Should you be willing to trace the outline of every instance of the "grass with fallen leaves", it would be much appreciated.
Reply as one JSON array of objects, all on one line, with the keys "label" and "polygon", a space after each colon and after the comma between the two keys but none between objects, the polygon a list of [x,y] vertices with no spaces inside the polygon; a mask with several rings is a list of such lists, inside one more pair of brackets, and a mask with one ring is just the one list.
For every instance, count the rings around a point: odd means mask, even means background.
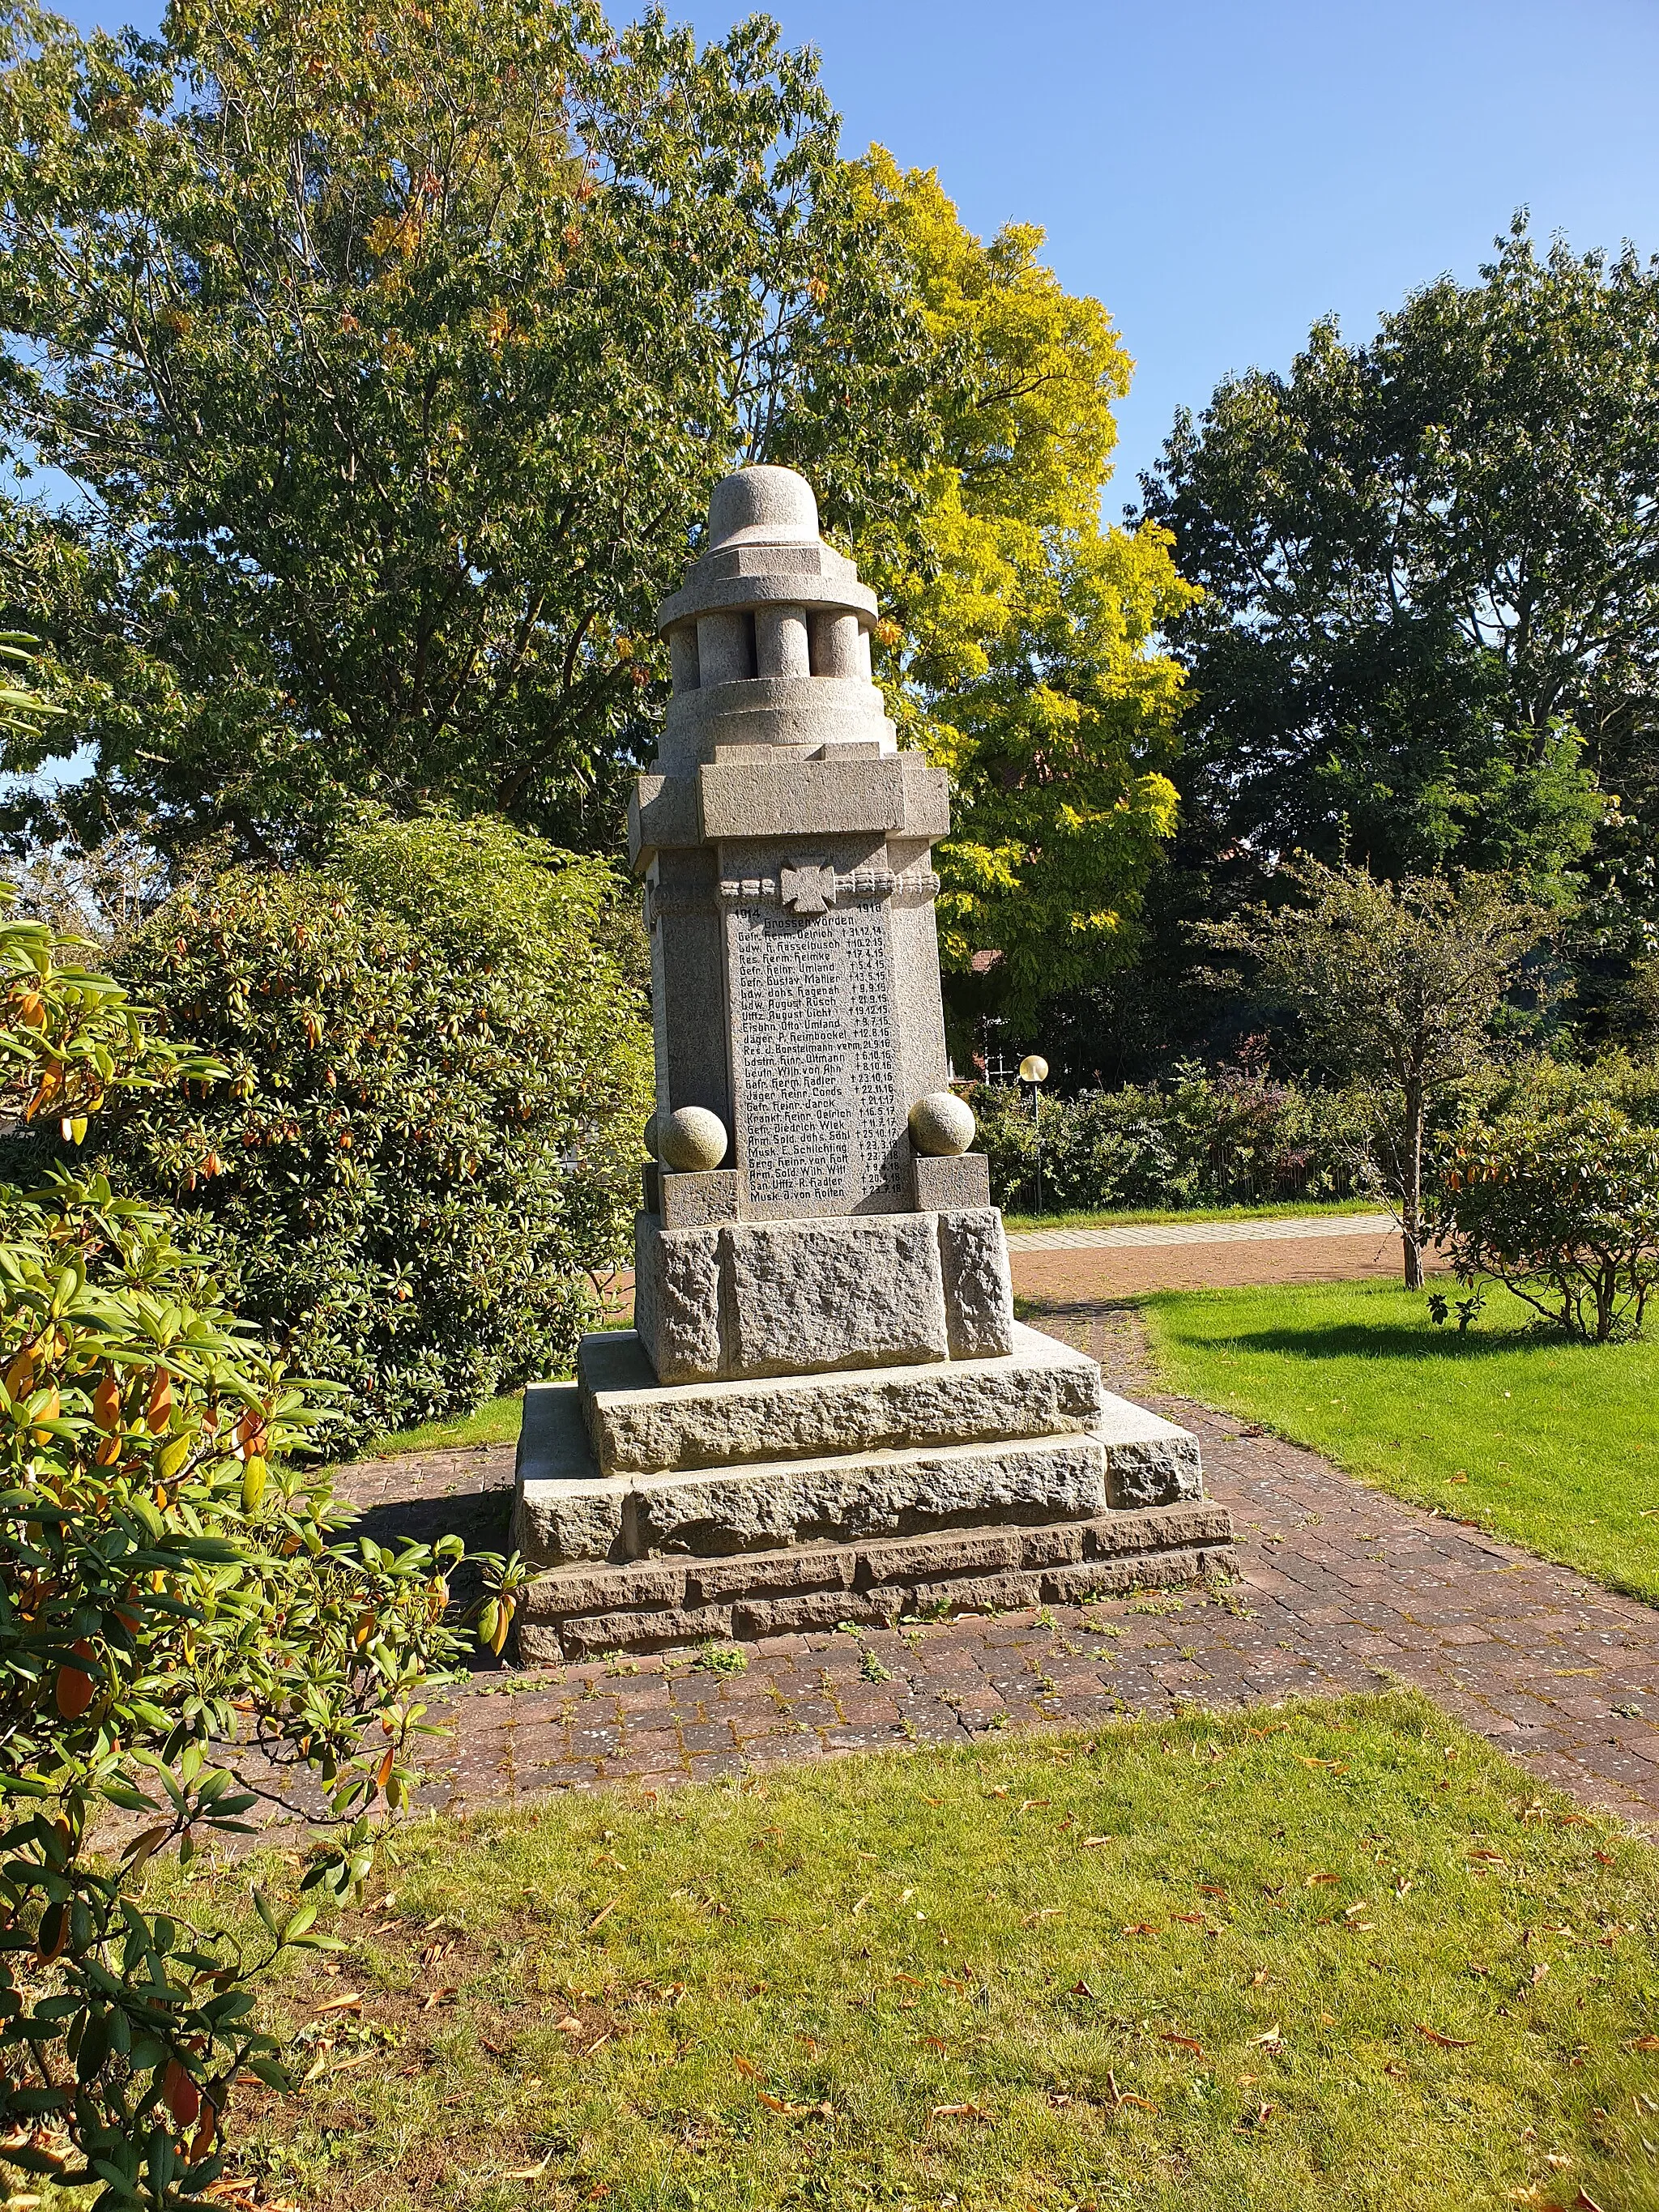
[{"label": "grass with fallen leaves", "polygon": [[1157,1293],[1140,1301],[1158,1370],[1175,1390],[1250,1419],[1324,1454],[1353,1474],[1418,1504],[1435,1506],[1652,1602],[1659,1592],[1659,1338],[1604,1346],[1578,1344],[1533,1327],[1536,1316],[1510,1292],[1491,1287],[1485,1309],[1467,1332],[1430,1323],[1425,1297],[1373,1282]]},{"label": "grass with fallen leaves", "polygon": [[[1231,1716],[1111,1724],[1090,1738],[1007,1739],[968,1749],[872,1756],[655,1793],[623,1789],[411,1830],[393,1844],[377,1897],[338,1923],[347,1947],[328,1972],[308,1961],[277,1989],[275,2009],[301,2039],[306,2086],[292,2098],[239,2091],[234,2131],[263,2203],[562,2212],[851,2212],[952,2205],[983,2212],[1322,2212],[1589,2205],[1624,2212],[1659,2206],[1659,1887],[1650,1844],[1570,1808],[1413,1696],[1388,1694]],[[233,1896],[236,1875],[206,1868],[185,1877],[203,1891]]]}]

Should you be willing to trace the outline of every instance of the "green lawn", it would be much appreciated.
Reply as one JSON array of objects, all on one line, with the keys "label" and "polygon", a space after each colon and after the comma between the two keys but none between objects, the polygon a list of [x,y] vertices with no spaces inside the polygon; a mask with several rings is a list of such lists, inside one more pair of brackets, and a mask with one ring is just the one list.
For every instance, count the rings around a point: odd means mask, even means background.
[{"label": "green lawn", "polygon": [[470,1414],[432,1422],[381,1437],[372,1449],[372,1456],[388,1456],[403,1453],[517,1441],[522,1419],[523,1393],[517,1392],[487,1401]]},{"label": "green lawn", "polygon": [[1005,1212],[1005,1226],[1012,1232],[1060,1228],[1103,1228],[1175,1223],[1225,1222],[1248,1219],[1297,1218],[1376,1212],[1387,1209],[1373,1197],[1342,1200],[1311,1200],[1227,1207],[1080,1212],[1048,1212],[1040,1215]]},{"label": "green lawn", "polygon": [[[297,2096],[239,2089],[232,2129],[263,2196],[321,2212],[349,2206],[625,2212],[854,2212],[954,2205],[986,2212],[1432,2212],[1587,2202],[1618,2212],[1659,2206],[1659,1872],[1650,1844],[1577,1813],[1414,1697],[1395,1694],[1237,1715],[1110,1725],[1089,1738],[989,1741],[971,1750],[874,1756],[654,1794],[622,1790],[405,1833],[329,1975],[312,1960],[278,1989],[276,2011],[306,2041]],[[204,1867],[185,1876],[195,1911],[236,1893],[236,1875]]]},{"label": "green lawn", "polygon": [[1141,1300],[1158,1366],[1174,1389],[1259,1422],[1323,1453],[1352,1473],[1417,1503],[1437,1506],[1649,1601],[1659,1601],[1659,1342],[1584,1346],[1531,1331],[1529,1310],[1501,1289],[1491,1291],[1485,1313],[1467,1335],[1429,1323],[1425,1298],[1382,1283],[1164,1292]]}]

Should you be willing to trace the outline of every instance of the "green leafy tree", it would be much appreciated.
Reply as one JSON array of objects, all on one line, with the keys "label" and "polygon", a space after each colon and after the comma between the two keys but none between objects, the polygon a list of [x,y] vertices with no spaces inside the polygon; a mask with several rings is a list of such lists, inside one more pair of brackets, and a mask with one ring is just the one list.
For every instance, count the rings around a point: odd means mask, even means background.
[{"label": "green leafy tree", "polygon": [[954,780],[952,837],[939,848],[941,950],[957,1024],[990,1011],[1019,1029],[1054,992],[1130,957],[1142,890],[1176,817],[1170,770],[1183,677],[1155,640],[1194,598],[1176,571],[1164,529],[1102,530],[1098,508],[1116,440],[1113,406],[1127,392],[1131,362],[1101,302],[1066,294],[1039,258],[1042,232],[1010,224],[986,243],[964,228],[933,172],[903,172],[878,147],[853,169],[854,195],[878,215],[910,270],[926,331],[954,372],[938,392],[939,441],[917,479],[915,521],[899,536],[872,527],[859,543],[860,558],[889,610],[879,671],[898,716]]},{"label": "green leafy tree", "polygon": [[1641,1332],[1648,1300],[1659,1287],[1659,1128],[1638,1124],[1605,1099],[1593,1099],[1542,1113],[1516,1112],[1463,1133],[1447,1161],[1436,1216],[1447,1251],[1464,1281],[1491,1275],[1571,1334],[1597,1342]]},{"label": "green leafy tree", "polygon": [[429,811],[404,822],[361,808],[339,830],[325,866],[285,872],[242,864],[173,898],[121,946],[119,971],[176,1034],[198,1038],[224,1069],[216,1080],[174,1084],[124,1100],[108,1118],[108,1157],[131,1184],[167,1200],[220,1273],[233,1302],[300,1366],[342,1387],[338,1441],[355,1441],[458,1408],[568,1363],[597,1304],[589,1275],[626,1260],[650,1085],[651,1049],[616,880],[605,863],[561,854],[492,818]]},{"label": "green leafy tree", "polygon": [[1310,1055],[1354,1091],[1364,1111],[1375,1164],[1401,1213],[1406,1285],[1420,1289],[1425,1239],[1425,1150],[1431,1125],[1455,1109],[1491,1062],[1493,1024],[1527,956],[1544,937],[1550,916],[1504,878],[1470,876],[1456,884],[1434,876],[1383,884],[1360,867],[1302,860],[1281,872],[1306,903],[1253,908],[1226,921],[1201,927],[1199,940],[1215,950],[1248,955],[1256,993],[1293,1015]]},{"label": "green leafy tree", "polygon": [[[100,2206],[200,2205],[221,2171],[228,2106],[240,2075],[284,2082],[277,2045],[252,2025],[252,1984],[288,1946],[311,1942],[319,1898],[349,1894],[369,1865],[374,1813],[404,1802],[427,1697],[454,1668],[466,1640],[447,1620],[447,1583],[459,1543],[391,1553],[369,1541],[347,1542],[327,1486],[293,1469],[325,1409],[228,1309],[200,1264],[177,1250],[163,1212],[116,1195],[102,1176],[60,1175],[39,1192],[0,1187],[0,2099],[8,2123],[0,2169],[94,2190]],[[0,903],[0,1111],[26,1117],[58,1114],[69,1137],[105,1105],[152,1084],[212,1079],[212,1062],[149,1039],[121,988],[84,968],[47,925],[17,919]],[[295,1809],[299,1777],[325,1838],[306,1879],[313,1897],[282,1923],[256,1892],[264,1936],[253,1945],[147,1901],[141,1877],[155,1856],[244,1832],[261,1803]],[[497,1564],[484,1629],[500,1648],[518,1577]]]},{"label": "green leafy tree", "polygon": [[1146,488],[1145,514],[1172,531],[1181,573],[1204,590],[1169,629],[1196,696],[1178,777],[1186,806],[1170,924],[1251,891],[1250,875],[1290,849],[1355,857],[1389,879],[1444,871],[1516,872],[1553,896],[1565,874],[1587,871],[1593,888],[1584,945],[1639,951],[1644,921],[1659,921],[1659,421],[1650,398],[1659,376],[1659,264],[1534,248],[1521,219],[1474,285],[1443,278],[1413,295],[1363,344],[1345,343],[1334,320],[1319,323],[1286,376],[1258,370],[1223,382],[1199,420],[1182,413]]},{"label": "green leafy tree", "polygon": [[836,526],[902,516],[935,431],[940,359],[919,323],[896,243],[850,191],[811,54],[786,52],[775,25],[757,16],[704,50],[655,11],[614,34],[592,0],[440,0],[417,9],[176,0],[158,37],[79,35],[61,19],[21,3],[0,18],[0,325],[12,343],[0,379],[0,443],[73,479],[78,502],[57,518],[14,505],[0,520],[3,593],[51,641],[62,724],[7,756],[15,769],[88,747],[97,769],[65,803],[147,817],[172,848],[223,828],[252,854],[319,836],[342,797],[375,792],[403,808],[429,789],[588,844],[612,839],[623,777],[665,665],[649,632],[652,608],[678,581],[714,478],[742,458],[805,466]]}]

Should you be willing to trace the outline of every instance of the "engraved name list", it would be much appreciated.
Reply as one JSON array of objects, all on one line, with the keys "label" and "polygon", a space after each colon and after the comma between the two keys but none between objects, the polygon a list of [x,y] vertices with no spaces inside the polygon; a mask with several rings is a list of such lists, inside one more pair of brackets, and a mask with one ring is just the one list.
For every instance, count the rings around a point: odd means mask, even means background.
[{"label": "engraved name list", "polygon": [[890,963],[884,915],[878,905],[852,905],[805,916],[768,907],[736,907],[727,915],[733,1030],[733,1072],[738,1129],[752,1208],[884,1211],[903,1206],[903,1112],[897,1084]]}]

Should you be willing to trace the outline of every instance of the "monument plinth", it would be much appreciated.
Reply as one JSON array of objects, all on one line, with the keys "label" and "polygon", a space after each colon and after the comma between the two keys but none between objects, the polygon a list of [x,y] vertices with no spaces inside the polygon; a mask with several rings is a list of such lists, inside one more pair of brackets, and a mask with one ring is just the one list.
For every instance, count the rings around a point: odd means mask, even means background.
[{"label": "monument plinth", "polygon": [[583,1340],[575,1382],[531,1387],[520,1452],[513,1540],[539,1573],[520,1615],[520,1648],[532,1659],[875,1619],[945,1603],[1016,1604],[1195,1577],[1231,1539],[1225,1511],[1204,1502],[1196,1439],[1103,1390],[1096,1363],[1015,1322],[1004,1234],[968,1109],[948,1091],[930,851],[949,829],[947,777],[899,743],[870,671],[876,602],[848,560],[821,542],[811,489],[789,470],[753,467],[715,487],[706,550],[659,616],[675,680],[659,754],[630,805],[629,860],[643,881],[652,951],[657,1095],[636,1233],[635,1328]]}]

